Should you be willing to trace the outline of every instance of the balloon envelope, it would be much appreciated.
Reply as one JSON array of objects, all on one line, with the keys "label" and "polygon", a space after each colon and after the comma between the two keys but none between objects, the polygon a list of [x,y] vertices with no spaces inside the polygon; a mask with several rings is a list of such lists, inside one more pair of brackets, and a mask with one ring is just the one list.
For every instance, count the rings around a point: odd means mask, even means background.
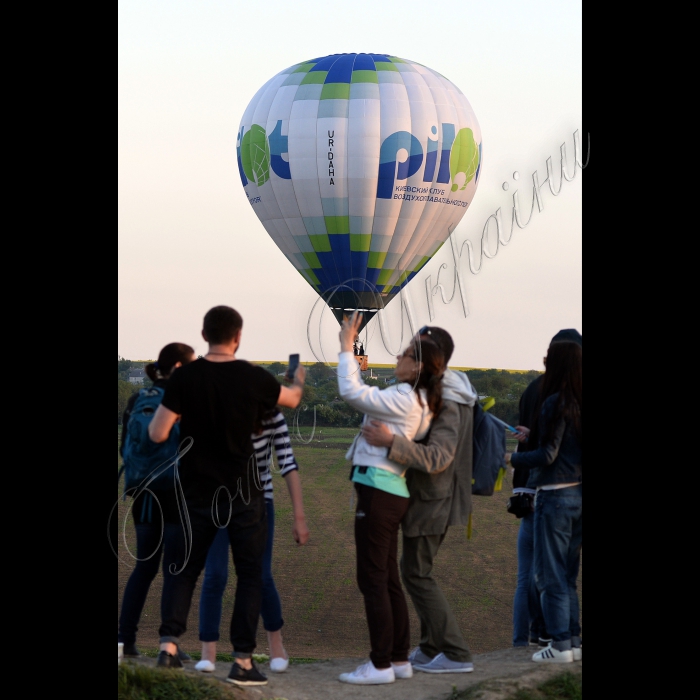
[{"label": "balloon envelope", "polygon": [[481,168],[482,147],[480,127],[465,95],[445,77],[419,63],[384,54],[351,53],[311,59],[282,70],[259,89],[243,114],[237,137],[237,154],[240,175],[248,200],[270,236],[303,277],[326,301],[340,321],[345,309],[363,308],[365,323],[406,285],[440,248],[465,213],[475,193]]}]

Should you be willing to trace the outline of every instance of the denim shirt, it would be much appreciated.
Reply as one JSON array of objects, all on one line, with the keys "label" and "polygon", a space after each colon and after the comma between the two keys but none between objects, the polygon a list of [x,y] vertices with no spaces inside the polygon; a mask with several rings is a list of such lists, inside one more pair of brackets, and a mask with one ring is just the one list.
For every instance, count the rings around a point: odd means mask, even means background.
[{"label": "denim shirt", "polygon": [[[552,440],[547,444],[540,443],[537,449],[526,452],[514,452],[511,457],[511,464],[516,469],[527,469],[532,471],[527,483],[528,488],[537,488],[545,485],[582,482],[582,446],[578,443],[572,427],[563,418],[558,421]],[[546,399],[542,406],[540,418],[540,434],[546,433],[546,428],[552,417],[559,396],[558,392]]]}]

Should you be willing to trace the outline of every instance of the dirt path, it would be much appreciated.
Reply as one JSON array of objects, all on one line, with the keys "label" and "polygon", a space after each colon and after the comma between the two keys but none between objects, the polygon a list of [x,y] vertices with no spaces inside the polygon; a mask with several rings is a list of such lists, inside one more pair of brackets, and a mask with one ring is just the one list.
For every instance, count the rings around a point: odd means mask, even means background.
[{"label": "dirt path", "polygon": [[[409,680],[398,680],[392,684],[372,686],[359,686],[340,683],[337,679],[340,673],[350,671],[366,660],[360,658],[336,659],[305,664],[293,664],[282,674],[270,673],[268,663],[257,665],[268,678],[268,686],[247,689],[240,694],[241,700],[282,700],[446,700],[455,686],[459,691],[487,680],[486,690],[481,700],[499,700],[511,694],[518,688],[530,688],[563,671],[581,672],[582,662],[567,664],[535,664],[531,659],[536,647],[506,649],[474,656],[474,672],[453,674],[429,674],[418,672]],[[217,662],[215,673],[203,675],[216,677],[223,682],[230,670],[231,663]],[[155,658],[140,658],[136,663],[155,666]],[[192,662],[186,665],[186,672],[197,673]]]}]

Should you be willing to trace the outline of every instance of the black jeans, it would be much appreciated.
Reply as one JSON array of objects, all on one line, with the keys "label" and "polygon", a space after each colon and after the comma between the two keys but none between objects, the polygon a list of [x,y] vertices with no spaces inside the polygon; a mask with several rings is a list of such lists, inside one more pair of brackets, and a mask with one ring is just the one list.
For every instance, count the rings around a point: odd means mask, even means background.
[{"label": "black jeans", "polygon": [[[230,639],[233,646],[233,657],[249,658],[256,646],[256,634],[262,596],[262,563],[266,543],[267,527],[265,504],[262,493],[254,493],[247,505],[240,497],[235,498],[230,504],[230,518],[227,527],[237,579],[234,606],[230,629]],[[187,527],[179,529],[176,536],[176,562],[164,562],[164,582],[161,603],[161,625],[159,631],[161,643],[168,642],[179,643],[179,638],[185,631],[193,593],[199,576],[204,567],[209,548],[216,534],[217,526],[213,520],[211,507],[197,507],[187,503],[187,512],[191,529],[191,540],[188,536]],[[227,508],[219,508],[220,525],[228,520]]]},{"label": "black jeans", "polygon": [[357,566],[357,582],[364,599],[371,646],[370,658],[376,669],[389,668],[392,662],[407,661],[410,642],[410,626],[408,608],[399,577],[397,554],[399,525],[408,508],[409,499],[392,494],[361,484],[355,484],[358,496],[355,523],[355,531]]},{"label": "black jeans", "polygon": [[[135,644],[139,621],[152,582],[158,572],[166,541],[174,541],[165,534],[169,529],[178,527],[169,522],[175,522],[176,505],[174,494],[157,492],[155,501],[151,494],[144,492],[131,504],[136,534],[136,556],[135,565],[124,590],[118,628],[118,641],[127,644]],[[174,553],[166,550],[165,560],[172,560]]]}]

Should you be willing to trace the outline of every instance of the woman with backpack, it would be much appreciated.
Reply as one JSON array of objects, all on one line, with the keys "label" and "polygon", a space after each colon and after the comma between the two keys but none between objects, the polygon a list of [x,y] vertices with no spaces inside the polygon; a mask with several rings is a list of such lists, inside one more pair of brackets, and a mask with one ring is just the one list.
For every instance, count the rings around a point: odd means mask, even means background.
[{"label": "woman with backpack", "polygon": [[533,655],[533,661],[548,663],[567,663],[582,658],[579,601],[576,587],[579,570],[582,541],[582,345],[574,341],[551,342],[545,361],[546,370],[540,385],[538,405],[531,428],[516,426],[538,449],[506,454],[506,461],[517,470],[531,470],[527,486],[536,489],[534,519],[534,577],[540,595],[545,626],[551,641],[549,645]]},{"label": "woman with backpack", "polygon": [[[340,674],[340,682],[366,685],[393,683],[396,678],[412,678],[413,672],[408,657],[410,642],[410,629],[408,609],[399,576],[397,558],[399,526],[409,507],[409,494],[405,476],[406,468],[388,459],[386,447],[372,446],[360,431],[346,456],[353,464],[351,476],[358,498],[355,516],[355,534],[357,565],[357,582],[364,599],[371,649],[370,660],[352,672]],[[438,415],[442,406],[442,378],[445,371],[444,353],[433,340],[418,336],[413,339],[404,352],[399,355],[394,373],[398,383],[385,389],[366,385],[362,379],[357,360],[352,351],[361,321],[361,314],[355,313],[341,324],[338,369],[339,394],[349,405],[365,414],[363,422],[375,419],[385,423],[392,433],[413,440],[422,439],[428,432],[433,416]]]},{"label": "woman with backpack", "polygon": [[[305,519],[298,468],[292,448],[287,425],[283,414],[276,408],[257,422],[257,431],[252,437],[259,482],[255,485],[264,491],[268,529],[266,545],[263,559],[261,616],[267,636],[270,653],[270,670],[277,673],[286,671],[289,663],[289,658],[283,646],[281,629],[284,623],[282,616],[281,602],[272,574],[272,555],[274,536],[275,515],[271,466],[273,462],[273,445],[276,454],[280,473],[285,479],[292,504],[294,523],[292,529],[293,536],[298,545],[303,545],[308,541],[309,532]],[[222,613],[222,599],[228,578],[230,544],[227,528],[220,528],[208,550],[200,598],[199,613],[199,635],[202,646],[201,659],[194,668],[206,673],[215,671],[216,651]]]},{"label": "woman with backpack", "polygon": [[[123,652],[124,657],[139,657],[140,653],[136,647],[136,635],[141,614],[152,582],[159,570],[165,540],[164,525],[180,523],[172,472],[148,485],[149,477],[144,480],[136,478],[143,486],[131,485],[134,480],[130,473],[130,465],[137,463],[135,457],[139,447],[136,421],[147,421],[154,411],[153,405],[148,405],[143,411],[139,411],[139,405],[149,400],[153,403],[159,403],[169,378],[176,369],[196,359],[193,348],[183,343],[170,343],[160,351],[157,362],[146,364],[145,372],[153,382],[153,387],[142,389],[130,397],[123,415],[120,452],[125,461],[123,468],[126,482],[125,494],[132,497],[131,509],[136,533],[136,558],[135,565],[124,590],[118,630],[118,642],[124,645]],[[162,453],[153,442],[150,447],[145,441],[140,453],[146,456],[142,461],[146,463],[146,474],[150,473],[163,463]],[[186,661],[191,657],[178,649],[181,660]],[[155,455],[148,464],[149,448]],[[129,425],[134,412],[134,423],[130,432]],[[174,454],[177,449],[175,434]]]}]

